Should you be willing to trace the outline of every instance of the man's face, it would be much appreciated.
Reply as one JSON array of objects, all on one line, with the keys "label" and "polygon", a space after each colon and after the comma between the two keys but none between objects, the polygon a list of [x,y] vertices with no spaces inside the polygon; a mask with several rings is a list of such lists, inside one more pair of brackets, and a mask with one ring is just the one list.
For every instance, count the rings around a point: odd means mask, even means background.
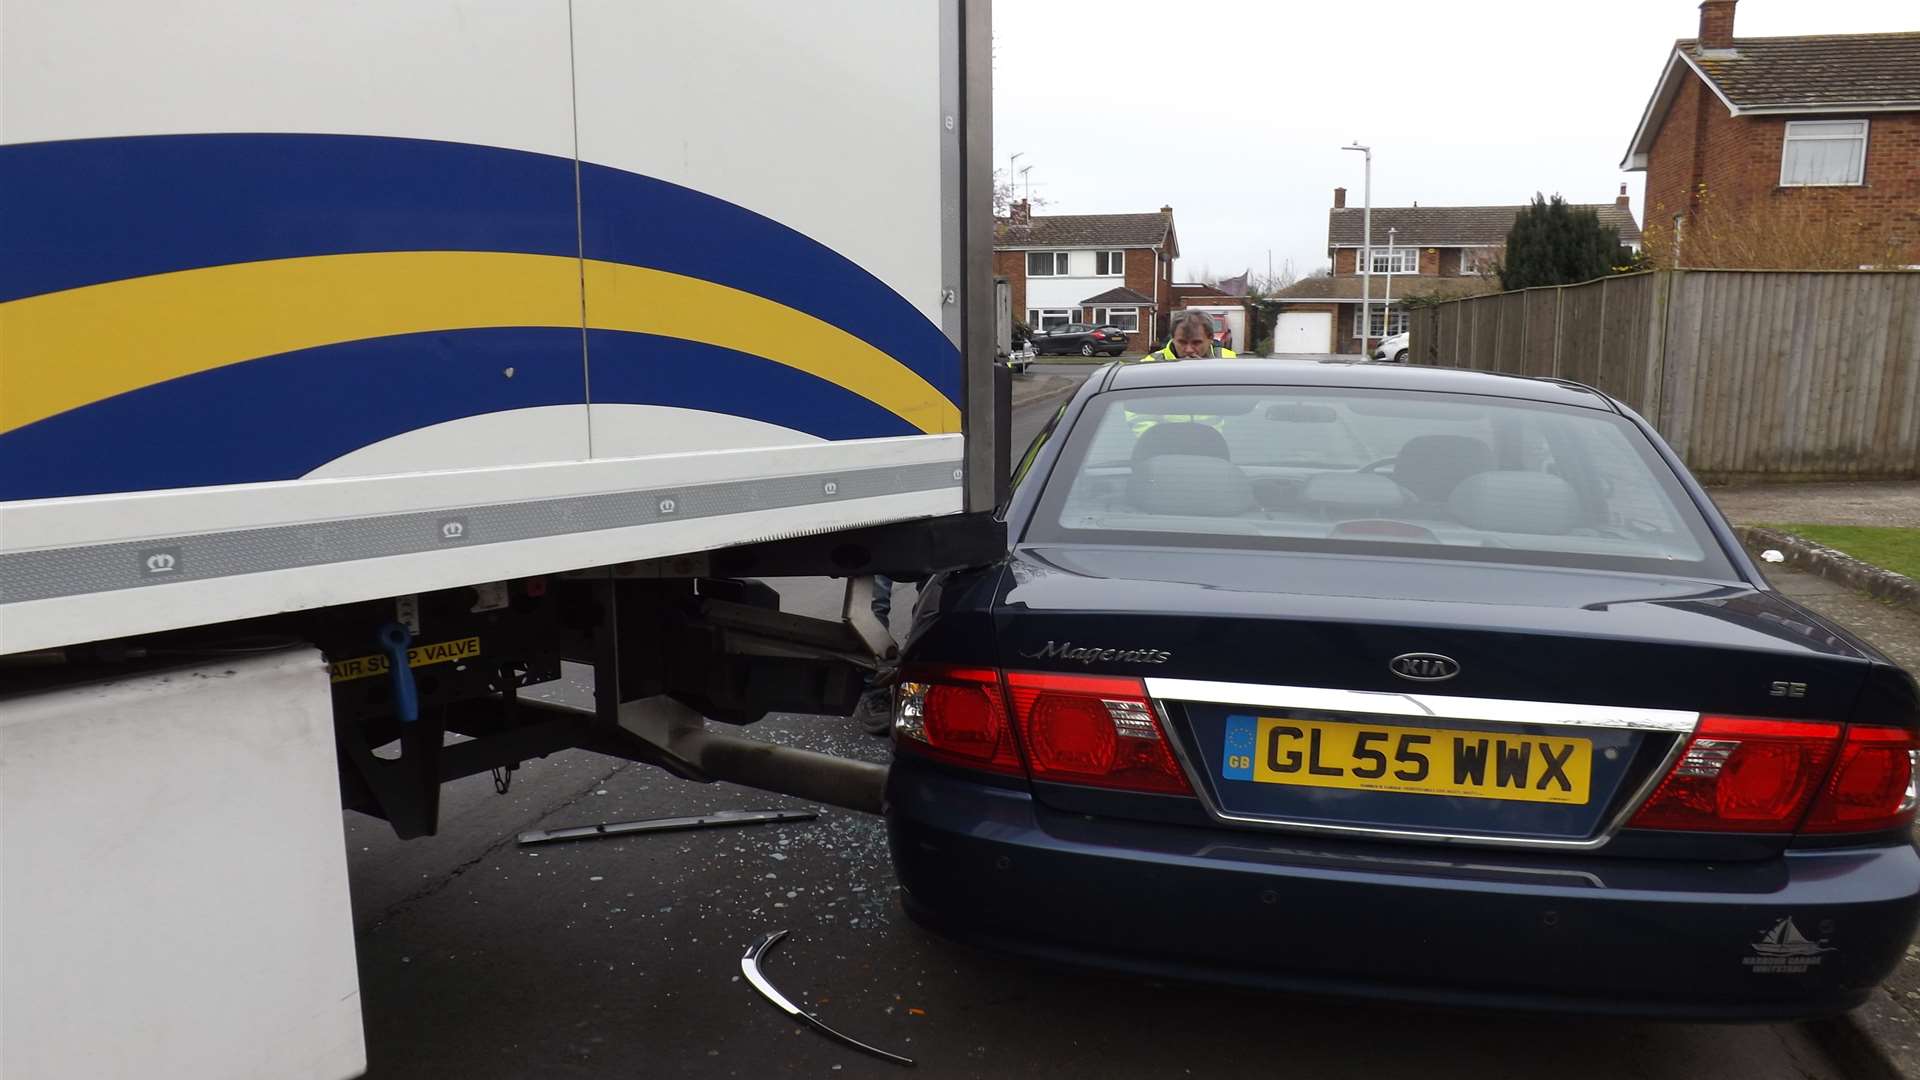
[{"label": "man's face", "polygon": [[1181,358],[1197,358],[1209,356],[1212,348],[1212,340],[1203,336],[1193,335],[1191,331],[1184,330],[1174,336],[1173,343],[1175,354]]}]

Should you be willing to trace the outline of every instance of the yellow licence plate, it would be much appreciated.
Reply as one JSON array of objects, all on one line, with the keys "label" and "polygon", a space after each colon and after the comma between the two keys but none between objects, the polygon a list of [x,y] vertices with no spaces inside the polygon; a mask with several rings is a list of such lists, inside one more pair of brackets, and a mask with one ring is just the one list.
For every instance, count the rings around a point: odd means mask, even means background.
[{"label": "yellow licence plate", "polygon": [[1579,805],[1588,803],[1593,745],[1588,739],[1496,732],[1404,727],[1358,722],[1327,722],[1289,718],[1233,716],[1228,719],[1223,774],[1224,778],[1276,784]]}]

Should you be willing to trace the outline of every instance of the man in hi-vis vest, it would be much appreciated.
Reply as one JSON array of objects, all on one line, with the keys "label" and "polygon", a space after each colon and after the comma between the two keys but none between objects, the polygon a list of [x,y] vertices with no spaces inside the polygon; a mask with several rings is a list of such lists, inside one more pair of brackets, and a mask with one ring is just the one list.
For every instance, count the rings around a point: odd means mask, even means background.
[{"label": "man in hi-vis vest", "polygon": [[1238,358],[1233,350],[1216,345],[1213,339],[1213,324],[1204,312],[1188,311],[1174,323],[1170,342],[1163,348],[1145,355],[1142,362],[1154,362],[1201,358]]}]

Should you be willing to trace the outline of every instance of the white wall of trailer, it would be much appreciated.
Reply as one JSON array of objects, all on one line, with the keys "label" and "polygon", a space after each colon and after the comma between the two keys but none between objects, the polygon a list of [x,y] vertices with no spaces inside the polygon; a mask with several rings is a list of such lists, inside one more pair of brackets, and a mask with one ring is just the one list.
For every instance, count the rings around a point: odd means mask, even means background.
[{"label": "white wall of trailer", "polygon": [[569,157],[573,152],[568,13],[565,0],[422,0],[401,4],[370,0],[342,0],[321,6],[227,0],[195,0],[191,5],[142,3],[137,0],[6,0],[0,46],[0,137],[9,143],[122,136],[230,132],[310,132],[447,140]]},{"label": "white wall of trailer", "polygon": [[942,318],[941,237],[930,194],[940,191],[940,100],[934,60],[941,45],[941,4],[933,2],[805,4],[723,0],[673,6],[670,18],[656,5],[620,0],[574,0],[580,156],[585,160],[670,180],[770,216],[848,256],[911,301],[936,325]]},{"label": "white wall of trailer", "polygon": [[[953,4],[852,0],[826,6],[718,0],[696,5],[629,4],[612,0],[368,0],[313,6],[242,0],[199,0],[187,7],[122,0],[0,1],[0,142],[30,144],[234,133],[380,137],[546,155],[674,186],[808,239],[846,261],[904,312],[951,336],[959,255],[943,243],[943,157],[960,138],[941,114],[942,53],[958,47]],[[727,412],[681,401],[609,400],[583,359],[580,396],[426,423],[348,447],[299,476],[256,482],[125,490],[0,502],[0,654],[769,538],[959,511],[961,482],[950,477],[853,497],[830,492],[847,473],[963,461],[958,409],[902,372],[899,350],[857,326],[851,333],[742,286],[615,266],[613,277],[667,280],[690,305],[679,324],[642,302],[601,303],[632,281],[579,298],[579,281],[608,271],[505,252],[514,269],[571,292],[544,304],[547,330],[607,317],[632,339],[689,334],[734,356],[766,357],[909,417],[920,433],[843,437],[800,417]],[[633,520],[579,533],[407,551],[354,566],[248,564],[249,573],[175,567],[165,579],[47,588],[43,564],[57,548],[137,564],[207,534],[353,519],[379,530],[381,514],[458,515],[524,501],[623,491],[671,495],[683,485],[756,477],[813,477],[822,494],[807,505],[752,506],[690,524]],[[684,376],[708,361],[642,346],[617,359],[630,382]],[[363,323],[400,323],[436,282],[400,275],[404,285],[360,305]],[[0,397],[45,367],[15,333],[0,363]],[[808,271],[755,261],[752,236],[717,261],[780,284]],[[102,365],[143,350],[142,325],[93,336]],[[510,360],[476,376],[516,388],[530,377]],[[327,305],[295,294],[270,298],[324,322]],[[601,206],[607,228],[649,227]],[[29,321],[0,302],[0,326],[28,327]],[[135,290],[166,274],[107,283]],[[806,336],[813,359],[783,352]],[[338,256],[391,267],[375,252]]]}]

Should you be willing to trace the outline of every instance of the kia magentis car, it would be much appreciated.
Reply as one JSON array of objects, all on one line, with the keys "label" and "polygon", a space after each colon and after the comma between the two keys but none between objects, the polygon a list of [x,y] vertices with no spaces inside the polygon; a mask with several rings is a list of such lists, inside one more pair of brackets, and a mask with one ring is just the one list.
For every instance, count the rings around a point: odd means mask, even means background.
[{"label": "kia magentis car", "polygon": [[1424,368],[1197,361],[1102,368],[1059,413],[1022,460],[1006,515],[1010,550],[1000,564],[937,576],[923,589],[898,686],[888,812],[891,848],[909,913],[936,931],[996,948],[1155,975],[1441,1003],[1743,1019],[1829,1014],[1860,1003],[1903,954],[1920,912],[1920,862],[1909,834],[1915,810],[1915,683],[1869,645],[1771,590],[1701,488],[1649,425],[1599,391],[1568,383]]}]

